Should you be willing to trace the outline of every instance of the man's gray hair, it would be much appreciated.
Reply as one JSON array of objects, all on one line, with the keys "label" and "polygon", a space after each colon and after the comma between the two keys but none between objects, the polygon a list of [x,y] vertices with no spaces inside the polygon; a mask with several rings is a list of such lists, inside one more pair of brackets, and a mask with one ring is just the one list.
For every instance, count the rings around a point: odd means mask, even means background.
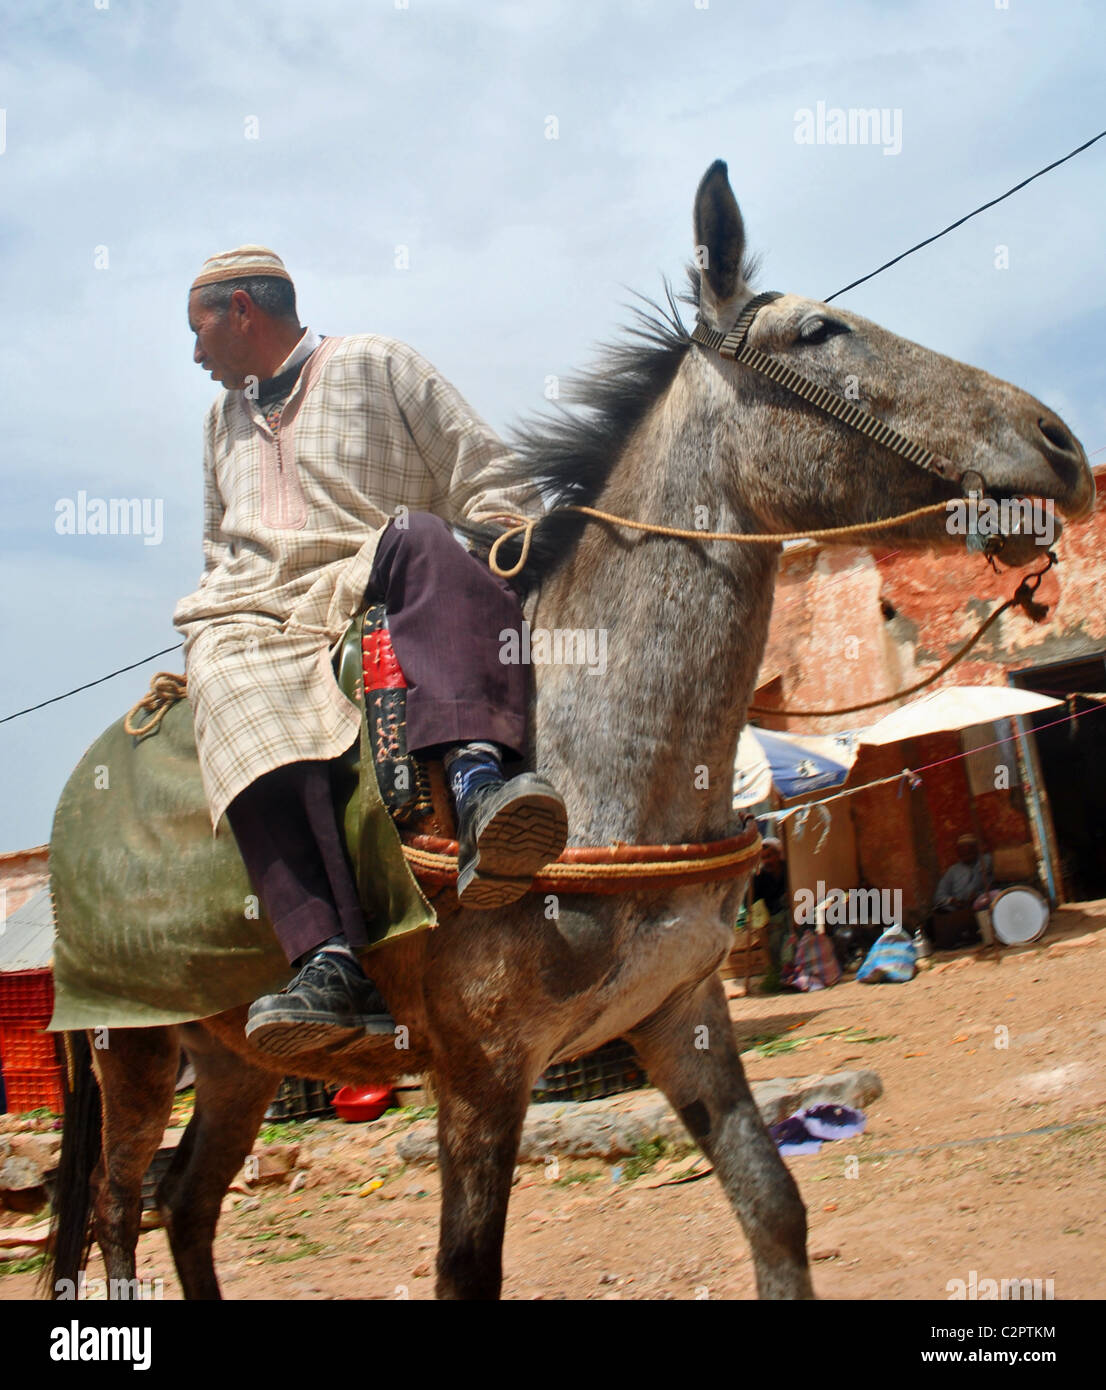
[{"label": "man's gray hair", "polygon": [[290,281],[276,276],[254,276],[226,280],[200,287],[195,291],[203,307],[224,313],[229,306],[232,294],[237,290],[244,290],[259,309],[274,318],[293,320],[298,324],[294,286]]}]

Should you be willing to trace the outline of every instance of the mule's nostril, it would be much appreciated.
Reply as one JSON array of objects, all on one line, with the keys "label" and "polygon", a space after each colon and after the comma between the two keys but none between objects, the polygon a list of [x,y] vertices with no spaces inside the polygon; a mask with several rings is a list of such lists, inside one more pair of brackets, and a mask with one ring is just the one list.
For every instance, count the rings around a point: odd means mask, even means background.
[{"label": "mule's nostril", "polygon": [[1057,421],[1040,418],[1037,423],[1041,432],[1048,441],[1056,447],[1070,453],[1076,452],[1074,442],[1070,434]]}]

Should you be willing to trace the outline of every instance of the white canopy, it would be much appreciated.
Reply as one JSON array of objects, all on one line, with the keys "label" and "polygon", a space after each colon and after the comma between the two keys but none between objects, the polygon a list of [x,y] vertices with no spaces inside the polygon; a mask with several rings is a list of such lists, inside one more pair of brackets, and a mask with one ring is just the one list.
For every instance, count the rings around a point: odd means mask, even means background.
[{"label": "white canopy", "polygon": [[882,745],[937,732],[950,731],[1031,713],[1063,704],[1060,700],[1008,686],[951,686],[928,692],[858,733],[860,744]]}]

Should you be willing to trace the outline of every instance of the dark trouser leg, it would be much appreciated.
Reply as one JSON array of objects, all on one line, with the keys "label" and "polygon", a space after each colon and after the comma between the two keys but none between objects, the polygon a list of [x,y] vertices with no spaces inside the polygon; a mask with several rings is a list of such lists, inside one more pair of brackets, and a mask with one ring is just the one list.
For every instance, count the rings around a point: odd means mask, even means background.
[{"label": "dark trouser leg", "polygon": [[335,935],[343,936],[355,948],[369,943],[352,869],[337,822],[328,762],[305,761],[282,766],[256,780],[231,803],[226,812],[253,884],[289,961],[293,964]]},{"label": "dark trouser leg", "polygon": [[[369,594],[384,599],[393,647],[408,685],[407,706],[408,747],[427,756],[447,756],[459,745],[489,742],[522,759],[527,753],[529,666],[502,660],[509,635],[521,636],[522,609],[512,587],[457,542],[447,524],[430,514],[414,513],[402,528],[393,521],[382,534],[370,578]],[[458,899],[466,908],[498,909],[523,895],[541,866],[559,857],[568,838],[564,799],[542,777],[526,772],[505,782],[497,757],[466,750],[452,763],[451,784],[458,813]]]},{"label": "dark trouser leg", "polygon": [[487,565],[457,542],[446,522],[428,513],[410,513],[406,528],[390,523],[380,541],[371,575],[369,596],[385,602],[391,640],[408,685],[407,704],[408,744],[417,753],[471,741],[497,742],[519,757],[525,757],[529,690],[528,667],[501,661],[502,630],[519,631],[522,615],[518,598],[508,583],[492,574]]}]

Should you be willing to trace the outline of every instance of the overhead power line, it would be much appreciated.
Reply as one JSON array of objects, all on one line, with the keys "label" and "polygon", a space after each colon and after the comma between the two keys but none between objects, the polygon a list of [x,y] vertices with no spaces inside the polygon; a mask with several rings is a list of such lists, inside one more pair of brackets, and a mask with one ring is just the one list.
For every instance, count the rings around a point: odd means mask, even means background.
[{"label": "overhead power line", "polygon": [[1080,154],[1106,135],[1104,130],[1068,154],[1039,170],[1000,195],[970,212],[936,233],[904,251],[868,274],[863,276],[827,297],[823,302],[827,303],[859,285],[864,283],[919,250],[946,235],[969,220],[1011,196],[1039,177]]},{"label": "overhead power line", "polygon": [[184,643],[178,643],[122,668],[54,697],[0,719],[0,723],[4,723],[52,704],[111,679],[118,675],[137,668],[161,656],[180,649]]},{"label": "overhead power line", "polygon": [[[980,206],[940,231],[911,247],[871,272],[830,295],[823,302],[827,303],[881,273],[905,258],[949,233],[975,216],[1009,197],[1039,177],[1080,154],[1106,135],[1104,130],[1061,158],[1039,170],[999,196]],[[123,674],[182,647],[184,643],[178,643],[73,689],[0,719],[1,724],[38,710]]]}]

